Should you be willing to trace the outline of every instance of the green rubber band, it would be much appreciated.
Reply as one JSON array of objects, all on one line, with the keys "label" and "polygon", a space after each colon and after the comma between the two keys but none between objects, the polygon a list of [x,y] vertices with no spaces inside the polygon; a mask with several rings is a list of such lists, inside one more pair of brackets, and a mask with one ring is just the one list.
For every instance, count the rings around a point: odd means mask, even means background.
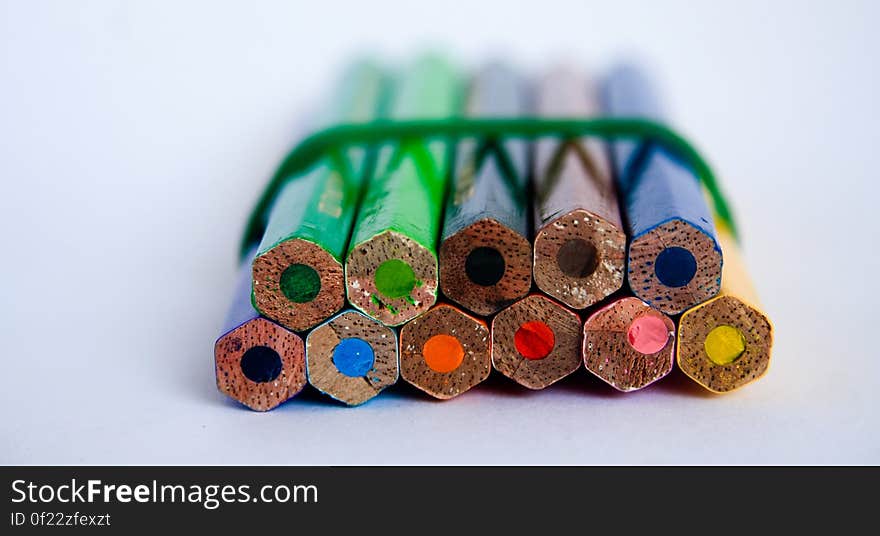
[{"label": "green rubber band", "polygon": [[548,136],[571,138],[594,136],[609,140],[625,138],[637,138],[656,142],[677,154],[689,164],[708,192],[714,205],[716,217],[729,228],[734,237],[738,238],[737,227],[732,214],[710,167],[697,150],[682,136],[663,124],[644,119],[612,118],[577,119],[517,118],[507,119],[456,119],[395,121],[391,120],[379,120],[367,123],[337,125],[317,132],[307,137],[288,154],[272,178],[250,215],[241,246],[242,257],[252,245],[260,241],[264,230],[266,215],[277,193],[286,182],[293,179],[333,151],[352,146],[365,146],[389,143],[399,143],[412,138],[444,138],[450,141],[471,137],[502,139],[512,137],[531,139]]}]

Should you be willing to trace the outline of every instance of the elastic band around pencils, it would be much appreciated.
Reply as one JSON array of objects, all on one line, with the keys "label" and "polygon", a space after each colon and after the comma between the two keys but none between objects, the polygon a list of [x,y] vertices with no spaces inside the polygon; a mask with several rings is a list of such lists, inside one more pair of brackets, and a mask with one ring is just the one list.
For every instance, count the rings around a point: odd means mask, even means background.
[{"label": "elastic band around pencils", "polygon": [[458,119],[398,121],[383,120],[366,123],[337,125],[317,132],[307,137],[288,154],[264,191],[249,218],[241,246],[242,255],[261,238],[266,213],[278,192],[284,184],[333,151],[344,147],[358,145],[374,145],[417,138],[446,138],[450,141],[470,137],[479,137],[499,139],[514,137],[531,139],[546,136],[573,138],[591,135],[606,139],[639,138],[656,142],[678,155],[689,164],[710,195],[718,219],[730,229],[734,237],[738,238],[736,223],[709,165],[692,144],[679,134],[663,124],[644,119],[612,118],[579,119],[514,118],[510,119]]}]

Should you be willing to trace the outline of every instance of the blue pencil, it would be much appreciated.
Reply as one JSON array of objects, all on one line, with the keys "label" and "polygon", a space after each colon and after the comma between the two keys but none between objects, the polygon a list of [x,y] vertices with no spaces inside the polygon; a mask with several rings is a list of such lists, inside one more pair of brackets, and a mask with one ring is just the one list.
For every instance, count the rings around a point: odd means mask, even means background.
[{"label": "blue pencil", "polygon": [[[656,144],[628,140],[612,143],[612,160],[631,241],[628,249],[627,278],[633,294],[666,314],[677,314],[716,295],[720,290],[722,258],[710,210],[706,203],[700,183],[694,173],[674,155]],[[605,80],[602,89],[603,109],[608,116],[663,120],[663,115],[658,98],[648,77],[634,66],[622,65],[613,69]]]},{"label": "blue pencil", "polygon": [[231,306],[227,315],[222,334],[215,343],[215,368],[218,390],[257,412],[272,409],[300,392],[306,383],[304,342],[300,336],[277,324],[260,316],[253,306],[251,300],[251,266],[256,250],[247,256],[242,264]]},{"label": "blue pencil", "polygon": [[375,397],[385,388],[397,382],[399,374],[398,341],[394,330],[358,311],[349,309],[331,318],[313,329],[306,338],[306,354],[307,374],[309,383],[323,393],[350,406],[359,405]]}]

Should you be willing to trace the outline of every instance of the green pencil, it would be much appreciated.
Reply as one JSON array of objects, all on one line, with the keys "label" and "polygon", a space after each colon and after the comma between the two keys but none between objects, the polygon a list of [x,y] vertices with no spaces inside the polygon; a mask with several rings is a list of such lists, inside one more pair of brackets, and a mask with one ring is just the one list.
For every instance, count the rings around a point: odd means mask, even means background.
[{"label": "green pencil", "polygon": [[[343,260],[364,179],[371,170],[373,159],[364,149],[350,149],[342,155],[342,165],[328,157],[317,164],[304,175],[291,179],[279,193],[270,211],[265,232],[253,264],[253,304],[259,312],[293,330],[306,330],[323,321],[342,308],[344,301]],[[364,122],[375,119],[381,112],[388,83],[383,72],[374,64],[363,62],[353,65],[346,71],[329,102],[321,124]]]},{"label": "green pencil", "polygon": [[[388,325],[399,325],[427,310],[435,303],[438,283],[437,245],[450,158],[450,144],[446,141],[411,140],[382,150],[374,179],[370,183],[356,221],[345,268],[347,295],[351,304],[370,316]],[[458,73],[449,63],[435,56],[423,56],[403,73],[396,88],[391,106],[393,119],[441,119],[453,116],[459,112],[461,85]]]}]

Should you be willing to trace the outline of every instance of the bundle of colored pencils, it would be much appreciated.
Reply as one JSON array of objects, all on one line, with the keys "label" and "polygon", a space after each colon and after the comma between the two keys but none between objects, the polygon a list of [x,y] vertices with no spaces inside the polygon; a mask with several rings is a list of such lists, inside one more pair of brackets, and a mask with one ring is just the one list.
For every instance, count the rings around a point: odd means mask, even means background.
[{"label": "bundle of colored pencils", "polygon": [[321,132],[302,141],[281,166],[254,211],[243,242],[241,275],[223,334],[214,345],[218,389],[254,410],[268,411],[299,393],[307,384],[347,405],[361,405],[401,378],[434,398],[453,398],[485,380],[493,369],[531,390],[545,388],[583,367],[619,391],[639,390],[669,375],[676,361],[686,375],[713,393],[729,392],[755,380],[767,370],[772,343],[772,326],[760,308],[739,255],[733,221],[708,167],[686,141],[667,128],[653,84],[637,67],[622,65],[594,80],[574,68],[556,67],[531,80],[501,63],[489,64],[466,79],[444,58],[425,55],[395,75],[368,61],[351,66],[331,93],[320,120]]}]

